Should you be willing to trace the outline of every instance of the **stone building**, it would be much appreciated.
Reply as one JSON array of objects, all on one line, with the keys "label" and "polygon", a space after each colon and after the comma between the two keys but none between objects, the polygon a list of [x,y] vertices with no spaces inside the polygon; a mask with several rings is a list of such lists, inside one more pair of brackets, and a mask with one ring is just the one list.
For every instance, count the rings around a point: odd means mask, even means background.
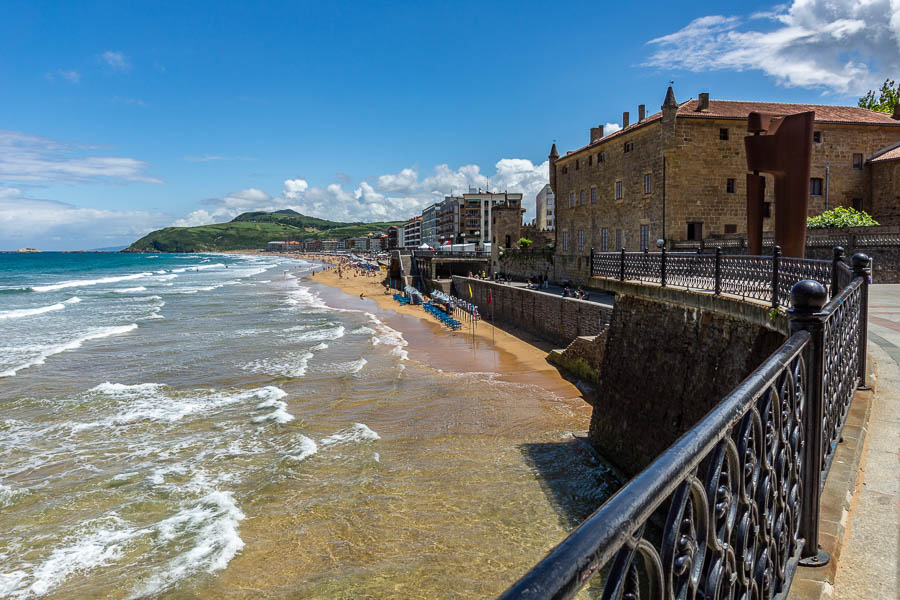
[{"label": "stone building", "polygon": [[[638,107],[637,121],[630,124],[629,113],[623,113],[623,129],[604,136],[603,127],[591,128],[588,145],[559,157],[554,143],[550,156],[550,183],[556,199],[556,230],[557,278],[585,281],[591,247],[599,251],[625,248],[633,251],[656,247],[658,239],[677,240],[746,235],[746,158],[744,145],[748,114],[753,111],[780,114],[816,111],[809,203],[810,216],[839,205],[871,208],[875,219],[885,200],[879,195],[877,204],[869,184],[875,163],[865,160],[900,140],[900,114],[889,115],[854,107],[715,100],[706,93],[679,105],[670,86],[660,112],[646,117],[644,104]],[[772,216],[773,186],[768,177],[766,214]],[[768,215],[763,230],[772,231],[775,223]]]},{"label": "stone building", "polygon": [[555,219],[554,215],[555,209],[555,198],[551,186],[547,183],[536,196],[536,214],[535,225],[540,230],[553,231],[555,226]]},{"label": "stone building", "polygon": [[[900,141],[887,147],[870,157],[866,164],[869,178],[867,185],[869,191],[868,202],[865,208],[870,214],[874,215],[881,225],[900,225]],[[900,104],[896,110],[900,113]]]}]

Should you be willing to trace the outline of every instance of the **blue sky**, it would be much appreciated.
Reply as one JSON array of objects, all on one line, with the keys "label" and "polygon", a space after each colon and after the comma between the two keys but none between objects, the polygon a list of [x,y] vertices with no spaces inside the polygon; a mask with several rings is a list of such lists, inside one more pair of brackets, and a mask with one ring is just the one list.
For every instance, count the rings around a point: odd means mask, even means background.
[{"label": "blue sky", "polygon": [[525,192],[530,201],[547,178],[545,160],[554,139],[562,152],[586,144],[591,125],[621,123],[622,111],[658,110],[670,79],[680,102],[707,90],[713,98],[847,104],[888,77],[900,78],[900,6],[893,0],[867,2],[799,0],[793,4],[755,3],[683,4],[674,12],[671,3],[375,3],[241,3],[3,2],[0,15],[0,248],[76,249],[126,244],[158,226],[224,221],[245,210],[293,207],[307,214],[340,220],[404,219],[449,192],[470,185]]}]

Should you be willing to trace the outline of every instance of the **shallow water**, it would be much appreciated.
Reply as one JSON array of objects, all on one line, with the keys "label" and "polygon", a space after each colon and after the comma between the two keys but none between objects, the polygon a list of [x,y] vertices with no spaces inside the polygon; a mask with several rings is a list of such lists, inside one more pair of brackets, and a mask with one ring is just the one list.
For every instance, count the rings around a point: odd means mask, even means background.
[{"label": "shallow water", "polygon": [[[575,436],[584,433],[588,414],[581,400],[560,398],[534,385],[501,381],[489,350],[475,351],[467,364],[465,342],[341,297],[303,277],[312,264],[267,257],[189,255],[37,255],[0,257],[0,598],[102,598],[469,598],[496,596],[563,537],[609,494],[609,475]],[[465,364],[477,374],[442,371],[437,345],[455,354],[448,364]]]}]

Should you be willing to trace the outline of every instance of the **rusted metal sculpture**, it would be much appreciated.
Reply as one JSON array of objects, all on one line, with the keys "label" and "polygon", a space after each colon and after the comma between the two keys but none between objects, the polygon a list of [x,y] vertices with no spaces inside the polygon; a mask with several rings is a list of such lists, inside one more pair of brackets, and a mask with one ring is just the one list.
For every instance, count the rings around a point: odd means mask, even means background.
[{"label": "rusted metal sculpture", "polygon": [[806,223],[813,137],[814,111],[784,116],[766,113],[752,112],[748,115],[748,131],[755,135],[745,137],[745,143],[748,167],[752,173],[747,175],[747,229],[750,254],[762,255],[762,236],[764,212],[765,178],[760,173],[768,173],[774,176],[775,216],[775,245],[780,246],[784,256],[805,257]]}]

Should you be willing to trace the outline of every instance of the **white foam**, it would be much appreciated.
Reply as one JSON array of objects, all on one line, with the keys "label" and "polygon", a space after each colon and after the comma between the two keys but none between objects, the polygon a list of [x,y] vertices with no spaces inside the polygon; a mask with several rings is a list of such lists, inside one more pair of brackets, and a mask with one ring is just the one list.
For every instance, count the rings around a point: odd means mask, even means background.
[{"label": "white foam", "polygon": [[139,287],[125,288],[112,290],[116,293],[122,293],[120,294],[142,292],[147,290],[147,288],[142,286],[137,286]]},{"label": "white foam", "polygon": [[43,347],[37,356],[33,357],[27,362],[2,372],[0,372],[0,377],[5,377],[14,376],[19,371],[30,367],[44,364],[47,358],[60,353],[79,348],[87,341],[105,338],[130,332],[138,328],[137,324],[132,323],[131,325],[112,327],[107,327],[96,329],[77,338],[66,343],[53,346]]},{"label": "white foam", "polygon": [[338,326],[325,329],[314,330],[305,332],[292,337],[294,341],[312,342],[315,341],[329,341],[338,339],[344,336],[345,332],[344,326],[338,324]]},{"label": "white foam", "polygon": [[254,373],[261,373],[273,375],[281,375],[291,377],[302,377],[306,374],[309,360],[313,357],[313,353],[310,351],[301,353],[295,353],[284,357],[278,358],[271,357],[254,361],[243,366],[244,369]]},{"label": "white foam", "polygon": [[362,335],[371,334],[375,334],[376,332],[375,330],[365,326],[363,326],[358,328],[351,331],[351,334]]},{"label": "white foam", "polygon": [[333,372],[336,374],[354,374],[359,373],[368,362],[364,357],[357,360],[341,363],[333,364]]},{"label": "white foam", "polygon": [[166,281],[174,279],[178,277],[178,275],[172,274],[168,274],[166,275],[162,275],[154,276],[153,279],[159,281]]},{"label": "white foam", "polygon": [[409,344],[403,337],[402,333],[386,325],[372,313],[365,313],[378,329],[379,335],[373,336],[372,341],[373,345],[382,344],[392,346],[391,353],[396,356],[401,360],[408,360],[408,351],[404,348]]},{"label": "white foam", "polygon": [[127,544],[138,532],[131,528],[123,527],[121,519],[113,515],[98,526],[92,523],[87,524],[78,533],[67,539],[65,545],[55,548],[45,560],[37,566],[29,577],[30,583],[19,596],[47,594],[61,585],[74,573],[81,573],[107,565],[120,559]]},{"label": "white foam", "polygon": [[310,349],[310,351],[318,351],[326,349],[330,346],[329,345],[325,343],[320,343]]},{"label": "white foam", "polygon": [[202,571],[211,573],[225,568],[234,556],[243,548],[244,544],[238,533],[238,523],[246,517],[237,506],[231,492],[215,490],[209,493],[196,505],[181,511],[156,525],[157,545],[168,546],[178,545],[189,534],[192,539],[192,547],[180,552],[162,568],[150,577],[142,587],[134,591],[130,598],[154,596],[179,581],[194,573]]},{"label": "white foam", "polygon": [[60,303],[29,309],[19,309],[0,312],[0,320],[4,320],[20,318],[52,312],[65,309],[66,305],[77,303],[82,300],[76,296],[68,299]]},{"label": "white foam", "polygon": [[88,392],[100,393],[111,396],[121,398],[129,398],[150,393],[155,393],[166,386],[162,384],[154,383],[146,383],[130,385],[117,383],[112,383],[107,381],[92,388]]},{"label": "white foam", "polygon": [[311,439],[303,435],[300,435],[298,444],[288,452],[287,458],[300,462],[307,458],[316,454],[318,450],[318,445]]},{"label": "white foam", "polygon": [[[10,488],[12,487],[0,483],[0,508],[6,508],[13,505],[17,500],[20,497],[27,494],[27,490]],[[0,590],[2,590],[1,586]]]},{"label": "white foam", "polygon": [[320,441],[321,446],[326,446],[345,443],[380,440],[380,436],[366,425],[362,423],[354,423],[352,427],[347,428],[334,433]]},{"label": "white foam", "polygon": [[75,280],[62,282],[55,284],[51,284],[43,286],[32,286],[34,292],[46,292],[73,287],[84,287],[107,283],[112,283],[137,279],[153,275],[153,273],[147,272],[139,273],[121,276],[106,277],[92,280]]},{"label": "white foam", "polygon": [[255,423],[261,423],[267,421],[272,421],[283,424],[294,420],[294,416],[287,412],[287,403],[275,397],[271,397],[259,403],[256,407],[257,411],[272,408],[276,409],[271,412],[264,415],[260,415],[251,419]]}]

